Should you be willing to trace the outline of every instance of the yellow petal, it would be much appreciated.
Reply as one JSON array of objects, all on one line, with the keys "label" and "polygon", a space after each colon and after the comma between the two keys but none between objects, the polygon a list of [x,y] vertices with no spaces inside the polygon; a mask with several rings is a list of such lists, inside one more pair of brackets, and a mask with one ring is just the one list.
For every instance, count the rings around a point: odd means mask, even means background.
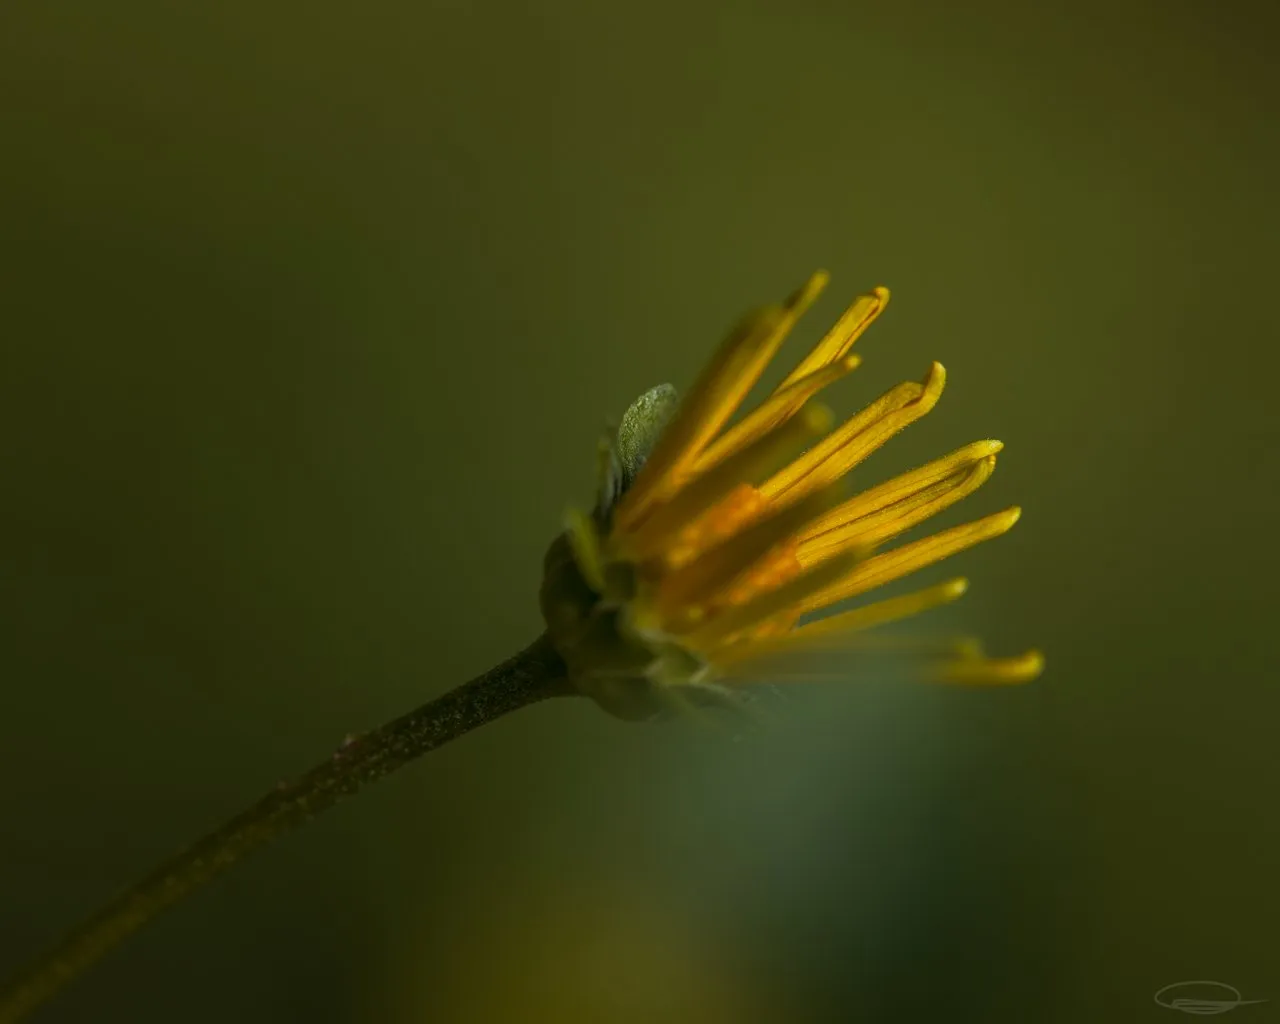
[{"label": "yellow petal", "polygon": [[980,655],[974,653],[979,646],[974,638],[961,636],[922,636],[902,633],[884,634],[872,630],[848,632],[839,636],[810,638],[802,642],[786,638],[759,640],[748,638],[714,651],[709,657],[714,678],[731,683],[833,680],[841,678],[935,677],[938,666]]},{"label": "yellow petal", "polygon": [[995,467],[996,455],[990,455],[959,469],[946,478],[930,484],[888,506],[803,541],[798,550],[798,556],[804,564],[810,564],[829,556],[834,552],[851,545],[863,547],[879,545],[921,523],[973,493],[989,478]]},{"label": "yellow petal", "polygon": [[737,424],[718,437],[702,454],[695,467],[698,472],[702,472],[750,444],[767,432],[788,420],[816,393],[856,368],[860,361],[858,356],[848,356],[797,381],[787,388],[779,390]]},{"label": "yellow petal", "polygon": [[781,384],[778,390],[782,391],[802,379],[840,360],[888,304],[890,294],[888,288],[876,287],[871,294],[859,296],[824,337]]},{"label": "yellow petal", "polygon": [[1002,443],[994,440],[983,440],[963,447],[950,454],[865,491],[843,503],[814,524],[806,539],[814,538],[892,505],[971,466],[975,463],[1002,450]]},{"label": "yellow petal", "polygon": [[867,559],[855,568],[850,574],[822,592],[813,595],[803,603],[803,611],[809,612],[884,585],[984,541],[1003,534],[1017,522],[1021,511],[1017,506],[970,523],[964,524]]},{"label": "yellow petal", "polygon": [[951,683],[980,685],[989,684],[1016,684],[1031,681],[1040,675],[1044,667],[1044,657],[1039,650],[1031,650],[1020,656],[1000,659],[981,657],[967,657],[945,662],[935,668],[933,675],[937,680]]},{"label": "yellow petal", "polygon": [[766,482],[761,489],[769,497],[794,496],[792,492],[805,493],[825,486],[843,476],[897,433],[929,412],[935,405],[945,386],[946,373],[942,364],[934,362],[922,385],[909,381],[891,390],[838,428],[793,464]]},{"label": "yellow petal", "polygon": [[903,595],[879,601],[839,614],[827,617],[801,627],[792,633],[791,637],[801,641],[822,638],[836,639],[843,635],[880,626],[907,618],[958,599],[968,589],[968,580],[962,577]]},{"label": "yellow petal", "polygon": [[[957,578],[934,586],[824,618],[795,629],[783,636],[735,646],[716,656],[717,667],[722,668],[744,661],[767,657],[772,660],[794,655],[841,649],[847,647],[886,649],[905,647],[908,651],[934,645],[938,642],[931,638],[866,635],[868,630],[913,616],[957,599],[967,590],[968,580]],[[954,640],[947,640],[945,649],[953,653]]]},{"label": "yellow petal", "polygon": [[656,501],[669,496],[709,442],[727,422],[766,367],[800,315],[811,305],[827,282],[827,274],[818,271],[780,307],[769,307],[748,316],[726,339],[707,368],[682,401],[630,489],[613,511],[616,528],[631,529]]}]

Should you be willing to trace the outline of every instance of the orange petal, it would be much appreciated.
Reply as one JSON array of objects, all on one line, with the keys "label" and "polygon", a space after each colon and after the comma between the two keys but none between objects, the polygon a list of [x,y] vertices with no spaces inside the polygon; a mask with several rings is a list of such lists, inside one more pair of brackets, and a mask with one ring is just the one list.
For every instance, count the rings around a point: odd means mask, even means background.
[{"label": "orange petal", "polygon": [[798,607],[810,593],[822,590],[854,567],[861,557],[856,553],[844,553],[744,603],[731,606],[713,617],[704,625],[685,636],[682,641],[696,651],[709,651],[793,608]]},{"label": "orange petal", "polygon": [[683,527],[689,526],[711,510],[742,484],[757,485],[791,460],[802,449],[831,428],[833,416],[828,408],[811,402],[800,414],[766,434],[681,487],[669,500],[656,506],[632,534],[619,536],[619,549],[623,556],[638,561],[654,557],[679,537]]},{"label": "orange petal", "polygon": [[687,564],[669,573],[659,582],[654,603],[659,618],[674,628],[675,624],[687,621],[692,610],[695,617],[701,607],[712,604],[719,593],[750,572],[774,548],[791,540],[811,521],[825,512],[840,499],[838,491],[833,488],[812,495],[799,502],[773,508],[770,513]]}]

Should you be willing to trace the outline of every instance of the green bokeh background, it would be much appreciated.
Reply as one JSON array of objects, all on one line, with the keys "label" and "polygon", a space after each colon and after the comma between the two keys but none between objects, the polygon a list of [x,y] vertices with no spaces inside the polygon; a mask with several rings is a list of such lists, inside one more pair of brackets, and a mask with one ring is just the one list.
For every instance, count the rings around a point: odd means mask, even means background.
[{"label": "green bokeh background", "polygon": [[156,861],[339,743],[488,667],[536,634],[538,564],[567,501],[589,499],[596,435],[639,391],[664,379],[682,386],[743,309],[782,296],[819,265],[835,279],[789,350],[815,339],[855,293],[884,282],[894,304],[858,346],[865,364],[831,396],[846,411],[940,359],[951,373],[940,407],[866,464],[871,483],[981,436],[1007,442],[998,474],[947,523],[1021,503],[1025,518],[1009,536],[953,560],[974,587],[941,621],[981,634],[996,654],[1042,646],[1050,669],[1028,689],[945,692],[880,680],[787,692],[776,724],[736,742],[695,728],[624,726],[584,703],[537,706],[443,750],[254,858],[137,937],[38,1017],[53,1022],[482,1022],[1128,1021],[1169,1018],[1151,998],[1167,982],[1210,977],[1277,1001],[1277,700],[1273,648],[1277,229],[1276,18],[1261,5],[1123,1],[1064,5],[692,0],[682,3],[42,3],[18,0],[0,8],[0,719],[0,968],[7,972]]}]

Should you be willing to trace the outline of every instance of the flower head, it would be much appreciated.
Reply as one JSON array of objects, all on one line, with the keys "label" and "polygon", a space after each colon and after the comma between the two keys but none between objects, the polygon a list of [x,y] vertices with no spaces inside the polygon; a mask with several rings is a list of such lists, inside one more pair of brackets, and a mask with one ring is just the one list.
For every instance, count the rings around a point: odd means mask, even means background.
[{"label": "flower head", "polygon": [[[854,369],[860,360],[849,349],[889,302],[886,288],[861,296],[763,403],[730,426],[730,421],[800,316],[820,293],[828,277],[820,271],[781,305],[757,310],[736,326],[682,402],[666,384],[639,398],[601,448],[600,491],[594,513],[569,510],[565,531],[547,552],[541,603],[550,634],[576,686],[621,717],[645,717],[674,703],[733,703],[737,686],[782,678],[807,655],[842,648],[870,650],[901,646],[901,641],[867,635],[868,630],[951,601],[963,593],[968,583],[960,578],[802,623],[801,619],[857,597],[1008,530],[1020,516],[1016,507],[883,551],[884,544],[975,491],[993,472],[1000,441],[979,441],[852,497],[845,495],[841,479],[888,439],[932,409],[944,388],[945,370],[935,361],[922,382],[902,382],[837,427],[831,410],[813,400],[817,392]],[[1034,650],[1016,658],[988,659],[972,639],[908,643],[934,678],[958,682],[1018,683],[1039,675],[1043,657]]]}]

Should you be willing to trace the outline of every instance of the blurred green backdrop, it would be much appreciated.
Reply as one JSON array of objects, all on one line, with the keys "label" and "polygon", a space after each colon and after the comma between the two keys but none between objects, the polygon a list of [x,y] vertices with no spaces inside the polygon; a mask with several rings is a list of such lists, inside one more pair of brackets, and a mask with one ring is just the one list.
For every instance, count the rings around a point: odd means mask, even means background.
[{"label": "blurred green backdrop", "polygon": [[339,743],[488,667],[536,634],[538,565],[566,502],[589,497],[597,432],[641,390],[664,379],[683,387],[735,317],[827,266],[835,281],[788,351],[816,338],[855,293],[882,282],[895,290],[891,310],[858,345],[865,365],[831,397],[845,411],[942,359],[951,381],[938,410],[867,463],[873,481],[983,436],[1007,442],[997,476],[948,523],[1020,502],[1027,511],[1013,534],[952,561],[975,585],[945,621],[982,634],[995,654],[1044,647],[1050,670],[1024,690],[946,691],[878,682],[789,691],[776,725],[737,743],[693,729],[626,726],[576,702],[536,707],[459,741],[258,856],[136,938],[39,1017],[43,1021],[189,1022],[1159,1020],[1151,994],[1170,982],[1207,977],[1280,1001],[1275,954],[1278,771],[1273,640],[1277,228],[1276,24],[1266,5],[1123,1],[1066,4],[692,0],[682,3],[44,3],[9,0],[0,11],[0,434],[4,487],[0,540],[0,969],[7,972],[160,858]]}]

